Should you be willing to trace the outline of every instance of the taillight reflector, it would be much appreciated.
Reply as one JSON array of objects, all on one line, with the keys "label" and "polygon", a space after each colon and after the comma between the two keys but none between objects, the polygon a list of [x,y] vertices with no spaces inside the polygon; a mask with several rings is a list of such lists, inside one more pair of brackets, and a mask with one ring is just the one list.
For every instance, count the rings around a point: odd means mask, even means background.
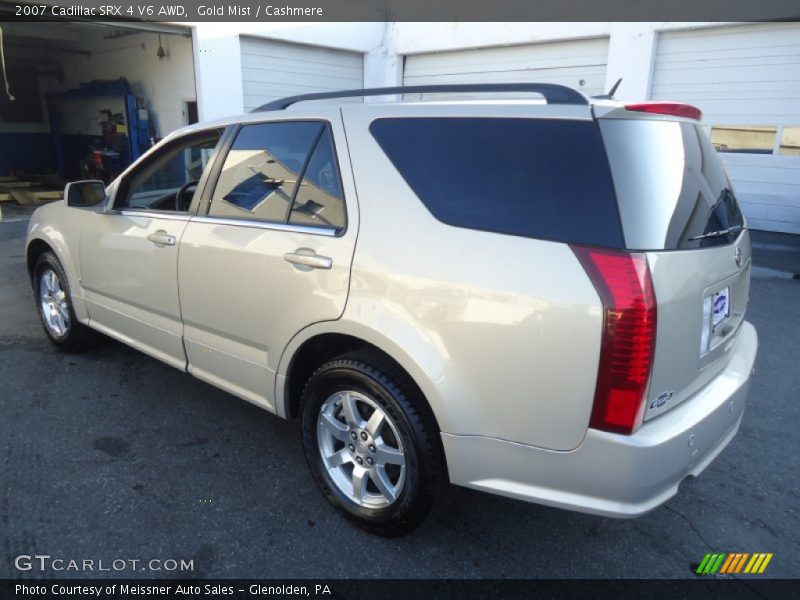
[{"label": "taillight reflector", "polygon": [[649,103],[627,104],[625,110],[682,117],[698,120],[702,119],[702,111],[696,107],[687,104],[664,102],[647,102]]},{"label": "taillight reflector", "polygon": [[574,246],[573,250],[591,279],[603,303],[604,319],[599,367],[590,427],[625,434],[632,433],[638,421],[646,394],[654,357],[656,332],[656,300],[646,256],[642,254],[634,254]]}]

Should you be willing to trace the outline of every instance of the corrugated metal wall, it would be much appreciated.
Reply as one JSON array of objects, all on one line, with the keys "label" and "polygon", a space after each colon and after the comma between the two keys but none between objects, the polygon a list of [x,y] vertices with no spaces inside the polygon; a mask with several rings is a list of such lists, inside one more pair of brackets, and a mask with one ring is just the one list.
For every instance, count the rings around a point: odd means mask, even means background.
[{"label": "corrugated metal wall", "polygon": [[800,23],[781,24],[775,23],[662,33],[658,38],[653,77],[651,98],[661,100],[676,100],[696,105],[703,110],[706,125],[766,126],[777,128],[772,152],[756,153],[721,153],[732,179],[750,226],[757,229],[800,233],[800,156],[787,154],[778,147],[785,128],[800,126]]},{"label": "corrugated metal wall", "polygon": [[[242,73],[245,111],[249,111],[269,101],[292,95],[350,89],[363,87],[363,55],[359,53],[286,43],[254,38],[241,37]],[[360,97],[351,100],[360,103]]]},{"label": "corrugated metal wall", "polygon": [[591,39],[431,53],[406,56],[404,72],[404,85],[460,83],[529,82],[541,82],[563,84],[589,95],[603,93],[609,44],[608,38]]}]

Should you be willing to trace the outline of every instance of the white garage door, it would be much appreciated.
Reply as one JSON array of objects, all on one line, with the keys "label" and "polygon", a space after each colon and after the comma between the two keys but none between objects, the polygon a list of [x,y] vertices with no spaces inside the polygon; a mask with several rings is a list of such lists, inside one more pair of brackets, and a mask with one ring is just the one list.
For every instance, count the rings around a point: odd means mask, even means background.
[{"label": "white garage door", "polygon": [[[359,88],[363,88],[363,55],[358,53],[251,38],[242,37],[240,42],[244,99],[244,110],[248,111],[272,100],[292,95]],[[360,102],[361,98],[354,98],[354,102]]]},{"label": "white garage door", "polygon": [[608,38],[594,39],[442,52],[407,56],[405,60],[404,85],[463,83],[536,82],[563,84],[590,95],[603,93],[608,53]]},{"label": "white garage door", "polygon": [[800,233],[800,23],[747,25],[660,34],[658,41],[651,97],[660,100],[678,100],[696,105],[703,110],[705,123],[710,126],[711,135],[727,166],[750,226],[756,229]]}]

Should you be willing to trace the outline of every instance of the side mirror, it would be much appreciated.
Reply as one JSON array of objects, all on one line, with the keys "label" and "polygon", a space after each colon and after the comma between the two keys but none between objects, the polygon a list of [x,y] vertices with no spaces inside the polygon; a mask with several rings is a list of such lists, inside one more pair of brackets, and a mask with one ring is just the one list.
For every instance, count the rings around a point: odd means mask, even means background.
[{"label": "side mirror", "polygon": [[68,183],[65,188],[65,197],[67,201],[67,205],[73,207],[93,207],[103,202],[106,198],[105,189],[105,183],[99,180],[85,180]]}]

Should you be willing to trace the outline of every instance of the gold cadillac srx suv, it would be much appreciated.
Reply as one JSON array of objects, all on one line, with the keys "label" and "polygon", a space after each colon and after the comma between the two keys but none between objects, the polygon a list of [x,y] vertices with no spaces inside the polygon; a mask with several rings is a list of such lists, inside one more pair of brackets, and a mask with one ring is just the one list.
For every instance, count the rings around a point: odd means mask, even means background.
[{"label": "gold cadillac srx suv", "polygon": [[[588,97],[553,83],[375,88],[276,100],[248,115],[190,126],[168,136],[108,185],[88,180],[67,185],[66,200],[37,209],[29,224],[27,260],[36,303],[47,336],[63,351],[79,350],[99,331],[285,418],[299,418],[307,464],[325,496],[346,518],[375,533],[397,536],[415,529],[441,506],[450,483],[558,507],[618,517],[640,516],[674,496],[682,479],[699,474],[730,442],[740,425],[757,347],[756,331],[745,319],[751,258],[748,232],[731,184],[693,106],[671,103],[628,104]],[[342,102],[353,96],[529,91],[540,99]]]}]

